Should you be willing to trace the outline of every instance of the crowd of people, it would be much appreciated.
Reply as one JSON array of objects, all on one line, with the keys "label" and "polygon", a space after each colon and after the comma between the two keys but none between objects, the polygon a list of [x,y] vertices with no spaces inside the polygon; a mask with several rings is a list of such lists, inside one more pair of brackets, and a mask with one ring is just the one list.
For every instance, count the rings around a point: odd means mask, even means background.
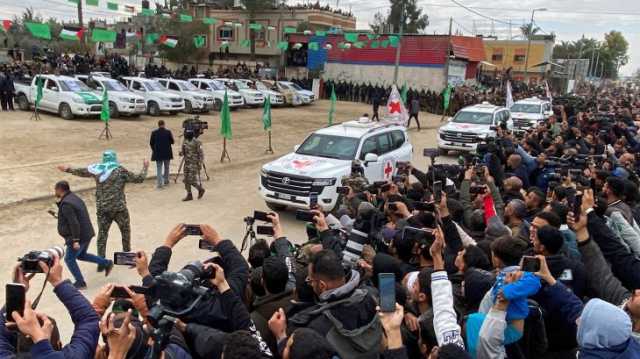
[{"label": "crowd of people", "polygon": [[[254,214],[247,223],[271,226],[272,236],[252,242],[246,259],[234,243],[210,225],[176,225],[150,256],[131,243],[124,188],[126,183],[143,182],[149,163],[144,160],[142,171],[135,175],[120,165],[114,152],[105,152],[102,162],[83,168],[58,167],[63,172],[95,179],[99,230],[98,256],[87,253],[94,231],[85,205],[64,180],[54,188],[59,201],[58,230],[68,248],[64,258],[51,252],[36,263],[74,323],[70,341],[63,346],[55,318],[62,313],[42,313],[28,300],[21,311],[0,310],[0,356],[42,358],[213,358],[236,359],[273,358],[293,359],[410,358],[591,358],[640,359],[640,190],[640,92],[630,87],[584,87],[578,96],[556,98],[552,117],[517,138],[501,123],[494,138],[488,138],[456,165],[433,163],[424,171],[409,163],[399,163],[390,181],[368,183],[362,163],[354,161],[351,175],[342,179],[340,204],[330,213],[313,207],[298,217],[306,219],[306,233],[292,233],[283,226],[277,213]],[[108,276],[115,263],[105,259],[106,236],[113,220],[121,227],[124,251],[133,253],[130,264],[139,277],[137,281],[105,285],[94,298],[88,299],[79,291],[85,287],[75,260],[93,261]],[[202,236],[202,249],[213,252],[209,260],[180,263],[178,272],[169,270],[173,250],[189,235]],[[379,103],[389,93],[380,86],[329,83],[341,100]],[[408,97],[429,112],[437,112],[441,93],[408,90]],[[30,292],[34,270],[23,261],[14,268],[11,280]],[[463,103],[498,99],[497,91],[482,92],[460,87],[455,93]],[[63,260],[76,282],[64,279]],[[171,160],[173,154],[155,155],[158,162]],[[149,143],[157,152],[158,131]],[[168,183],[166,176],[158,179],[158,188]],[[192,185],[184,176],[189,198]],[[173,135],[165,134],[164,141],[173,143]],[[391,277],[391,287],[381,284]]]}]

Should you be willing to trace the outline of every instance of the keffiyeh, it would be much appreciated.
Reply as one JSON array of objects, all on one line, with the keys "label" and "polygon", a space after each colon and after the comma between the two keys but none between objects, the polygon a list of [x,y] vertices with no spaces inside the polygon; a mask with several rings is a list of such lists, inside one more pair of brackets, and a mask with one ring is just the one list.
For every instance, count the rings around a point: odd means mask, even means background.
[{"label": "keffiyeh", "polygon": [[119,162],[117,161],[117,157],[115,151],[108,150],[103,153],[102,162],[90,165],[87,169],[90,173],[98,177],[100,183],[101,183],[107,180],[112,172],[114,170],[120,166]]}]

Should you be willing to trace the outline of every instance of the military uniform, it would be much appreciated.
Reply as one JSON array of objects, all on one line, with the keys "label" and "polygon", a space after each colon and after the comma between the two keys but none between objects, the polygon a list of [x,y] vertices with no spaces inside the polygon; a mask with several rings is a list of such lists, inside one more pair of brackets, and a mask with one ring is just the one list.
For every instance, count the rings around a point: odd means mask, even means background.
[{"label": "military uniform", "polygon": [[80,177],[91,177],[96,179],[96,204],[97,210],[98,232],[97,244],[99,256],[106,257],[106,246],[109,229],[114,220],[121,231],[123,251],[127,252],[131,250],[130,239],[130,218],[126,203],[126,198],[124,190],[126,183],[142,183],[146,177],[147,173],[147,166],[144,167],[140,174],[133,174],[121,166],[112,171],[108,178],[100,183],[99,176],[94,175],[85,168],[69,169],[67,172]]},{"label": "military uniform", "polygon": [[183,200],[192,200],[191,186],[195,187],[198,191],[198,198],[202,197],[205,191],[201,184],[200,175],[200,170],[204,159],[204,155],[202,150],[201,143],[198,139],[195,138],[191,139],[186,139],[183,145],[181,154],[184,156],[184,173],[183,180],[187,193],[187,197]]}]

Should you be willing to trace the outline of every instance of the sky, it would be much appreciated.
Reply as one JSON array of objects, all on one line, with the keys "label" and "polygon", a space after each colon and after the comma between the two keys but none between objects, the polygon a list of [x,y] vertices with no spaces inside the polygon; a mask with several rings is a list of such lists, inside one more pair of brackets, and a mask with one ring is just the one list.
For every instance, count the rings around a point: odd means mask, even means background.
[{"label": "sky", "polygon": [[[640,0],[511,0],[418,0],[418,4],[429,17],[430,25],[425,29],[426,33],[444,33],[448,31],[449,18],[453,17],[453,31],[468,35],[478,34],[495,35],[501,38],[509,38],[510,34],[508,22],[512,22],[511,37],[519,35],[519,26],[529,21],[533,9],[546,8],[546,11],[536,11],[534,20],[544,33],[554,32],[557,36],[556,41],[576,40],[583,36],[603,40],[605,33],[611,30],[621,31],[629,43],[629,63],[620,70],[623,75],[629,75],[640,68]],[[10,19],[19,14],[27,7],[32,7],[36,13],[46,17],[54,17],[67,20],[76,20],[75,5],[65,0],[0,0],[0,19]],[[358,29],[368,29],[375,13],[379,11],[385,13],[389,7],[389,0],[321,0],[321,3],[352,11],[356,17]],[[86,18],[107,18],[112,22],[127,16],[124,11],[115,12],[106,9],[106,0],[100,0],[100,8],[88,8],[85,14]],[[140,9],[140,0],[108,0],[120,4],[120,10],[124,4],[133,4]],[[286,0],[288,4],[301,2],[296,0]],[[461,5],[470,8],[475,12],[464,9]],[[316,0],[306,0],[313,3]]]}]

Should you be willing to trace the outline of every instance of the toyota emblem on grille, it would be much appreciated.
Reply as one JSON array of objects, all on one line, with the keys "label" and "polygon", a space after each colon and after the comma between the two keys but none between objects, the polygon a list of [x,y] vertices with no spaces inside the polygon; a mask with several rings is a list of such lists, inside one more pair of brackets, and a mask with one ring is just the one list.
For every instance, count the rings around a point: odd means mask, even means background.
[{"label": "toyota emblem on grille", "polygon": [[459,138],[463,136],[462,135],[461,133],[457,133],[457,137]]},{"label": "toyota emblem on grille", "polygon": [[284,184],[288,184],[290,182],[290,178],[288,177],[283,177],[282,179],[282,183]]}]

